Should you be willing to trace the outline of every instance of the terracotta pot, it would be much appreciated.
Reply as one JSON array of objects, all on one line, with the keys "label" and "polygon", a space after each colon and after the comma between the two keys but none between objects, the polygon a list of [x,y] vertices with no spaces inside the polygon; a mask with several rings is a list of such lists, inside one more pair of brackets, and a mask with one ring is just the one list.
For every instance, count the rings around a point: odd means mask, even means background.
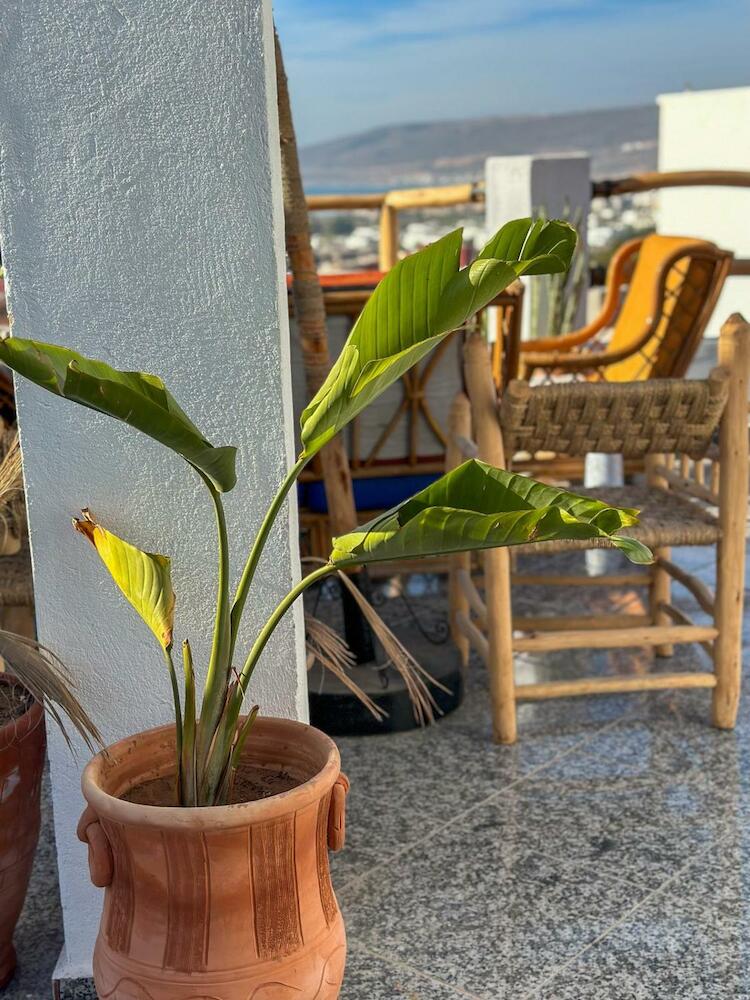
[{"label": "terracotta pot", "polygon": [[[46,742],[43,710],[35,701],[26,713],[0,728],[0,989],[10,980],[15,968],[16,958],[12,940],[16,924],[24,903],[40,829],[40,793]],[[9,682],[0,677],[0,684]]]},{"label": "terracotta pot", "polygon": [[300,783],[289,791],[252,802],[230,806],[186,809],[129,803],[118,797],[145,781],[173,773],[175,747],[174,726],[158,728],[121,741],[95,757],[85,768],[81,788],[89,805],[79,824],[79,838],[88,842],[92,882],[105,888],[104,910],[94,956],[94,978],[100,998],[107,1000],[314,1000],[334,1000],[339,996],[346,954],[344,926],[330,880],[328,850],[343,847],[345,797],[348,786],[335,744],[321,732],[298,722],[266,718],[257,720],[243,759],[268,771],[289,773]]}]

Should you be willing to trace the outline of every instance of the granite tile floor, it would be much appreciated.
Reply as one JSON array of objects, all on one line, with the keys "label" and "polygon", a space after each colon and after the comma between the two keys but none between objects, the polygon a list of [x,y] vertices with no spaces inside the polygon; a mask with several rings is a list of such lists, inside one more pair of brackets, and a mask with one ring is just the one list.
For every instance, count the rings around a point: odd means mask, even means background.
[{"label": "granite tile floor", "polygon": [[[520,741],[511,748],[491,743],[487,679],[479,663],[471,662],[464,705],[429,729],[393,735],[338,740],[351,784],[347,848],[333,859],[334,880],[349,930],[350,951],[342,1000],[719,1000],[750,997],[750,671],[737,730],[726,734],[709,727],[709,693],[701,691],[562,700],[521,706],[519,718]],[[19,973],[3,1000],[50,996],[50,974],[62,942],[55,865],[48,814],[31,891],[18,933]],[[524,679],[663,669],[646,651],[622,650],[518,657]],[[518,592],[519,607],[576,612],[567,595],[538,589]],[[674,554],[710,584],[714,573],[709,551],[696,549]],[[703,652],[680,647],[668,669],[689,670],[704,665]],[[441,598],[430,585],[414,601],[420,614],[438,614]],[[397,600],[387,604],[388,619],[408,642],[409,619]],[[63,984],[62,997],[94,997],[88,984]],[[615,596],[620,606],[636,609],[644,593],[626,590]],[[576,596],[590,614],[603,600],[594,588]],[[691,598],[676,586],[675,602],[694,612]]]}]

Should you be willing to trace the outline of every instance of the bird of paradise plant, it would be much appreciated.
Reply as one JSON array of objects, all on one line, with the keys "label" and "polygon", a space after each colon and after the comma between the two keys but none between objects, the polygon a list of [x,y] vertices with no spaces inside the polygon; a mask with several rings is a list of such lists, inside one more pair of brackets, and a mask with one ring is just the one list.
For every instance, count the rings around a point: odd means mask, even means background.
[{"label": "bird of paradise plant", "polygon": [[335,571],[383,560],[432,555],[557,538],[607,537],[633,561],[650,561],[650,552],[637,542],[612,533],[636,522],[636,511],[621,510],[470,460],[394,509],[333,542],[329,561],[310,572],[283,597],[255,638],[240,667],[235,668],[239,625],[270,531],[286,497],[305,466],[329,440],[390,385],[519,276],[562,272],[569,266],[576,242],[575,230],[565,222],[522,219],[504,225],[466,268],[458,267],[463,233],[458,229],[397,264],[380,283],[363,310],[329,376],[301,415],[301,454],[280,485],[253,542],[233,595],[230,589],[229,545],[221,496],[235,486],[235,448],[210,444],[155,375],[118,370],[64,347],[11,337],[0,343],[0,360],[23,376],[55,394],[124,421],[183,456],[207,487],[215,510],[218,541],[218,584],[213,638],[201,703],[197,700],[195,672],[189,639],[182,643],[182,686],[173,658],[174,595],[168,557],[143,551],[107,530],[85,509],[74,525],[94,546],[121,591],[153,632],[161,648],[172,687],[177,737],[177,795],[182,806],[223,804],[228,800],[233,776],[259,710],[255,705],[245,717],[241,712],[254,670],[268,641],[285,612],[308,587]]}]

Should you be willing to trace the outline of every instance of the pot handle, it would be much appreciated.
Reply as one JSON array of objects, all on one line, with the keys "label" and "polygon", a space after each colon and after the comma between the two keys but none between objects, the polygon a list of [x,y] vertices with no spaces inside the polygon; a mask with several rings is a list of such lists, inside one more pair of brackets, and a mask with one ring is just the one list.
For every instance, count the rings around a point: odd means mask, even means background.
[{"label": "pot handle", "polygon": [[111,884],[114,870],[114,861],[110,843],[95,811],[89,804],[81,816],[77,828],[77,835],[79,840],[87,844],[88,848],[88,860],[91,881],[95,887],[104,888]]},{"label": "pot handle", "polygon": [[340,773],[332,789],[329,811],[327,836],[329,849],[335,852],[343,848],[345,841],[346,819],[346,798],[350,785],[346,774]]}]

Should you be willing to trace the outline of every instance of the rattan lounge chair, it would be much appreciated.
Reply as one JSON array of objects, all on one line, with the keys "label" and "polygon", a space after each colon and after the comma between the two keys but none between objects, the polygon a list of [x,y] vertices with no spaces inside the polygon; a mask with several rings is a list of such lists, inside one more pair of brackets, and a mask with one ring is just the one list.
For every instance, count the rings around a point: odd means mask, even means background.
[{"label": "rattan lounge chair", "polygon": [[[459,394],[452,406],[450,464],[455,465],[472,432],[480,458],[499,466],[519,450],[550,450],[578,456],[591,452],[615,453],[645,460],[646,483],[591,492],[617,505],[641,509],[640,526],[628,531],[653,549],[657,561],[647,572],[603,575],[598,586],[646,586],[649,591],[648,613],[582,617],[519,618],[512,615],[511,558],[506,548],[485,552],[483,588],[475,587],[465,555],[454,557],[451,575],[451,616],[454,635],[465,659],[472,644],[485,659],[490,673],[494,735],[499,742],[512,743],[516,738],[516,702],[610,692],[696,687],[713,689],[712,723],[722,729],[734,727],[739,696],[748,476],[747,378],[750,361],[750,325],[735,314],[723,326],[719,343],[719,365],[705,381],[667,379],[621,384],[573,383],[535,387],[512,381],[498,406],[487,348],[476,337],[467,342],[465,367],[468,397]],[[651,647],[660,656],[670,656],[675,643],[699,642],[712,656],[713,670],[586,678],[516,685],[513,653],[583,648]],[[671,562],[671,546],[713,545],[717,558],[717,585],[715,598],[704,583]],[[684,584],[711,621],[698,626],[670,602],[671,580]],[[514,577],[517,582],[591,587],[591,576]],[[536,544],[533,552],[560,552],[592,547],[589,541]]]},{"label": "rattan lounge chair", "polygon": [[626,243],[614,254],[608,270],[606,298],[599,316],[583,328],[567,335],[523,342],[520,346],[519,378],[572,378],[612,381],[633,381],[651,378],[684,376],[693,358],[727,276],[733,255],[706,241],[683,237],[650,235]]}]

